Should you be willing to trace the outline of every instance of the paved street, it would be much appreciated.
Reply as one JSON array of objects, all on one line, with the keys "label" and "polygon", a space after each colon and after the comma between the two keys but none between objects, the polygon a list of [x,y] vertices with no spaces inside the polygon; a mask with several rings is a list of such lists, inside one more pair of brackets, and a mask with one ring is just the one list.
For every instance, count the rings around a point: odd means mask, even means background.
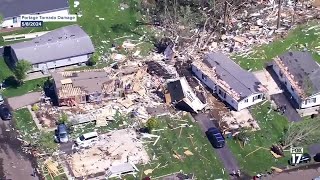
[{"label": "paved street", "polygon": [[30,160],[31,158],[26,155],[22,152],[20,148],[21,146],[20,141],[15,138],[15,133],[12,128],[11,121],[2,121],[0,118],[0,180],[36,180],[40,178],[31,176],[33,172],[32,164]]},{"label": "paved street", "polygon": [[[237,161],[232,153],[226,144],[224,148],[218,149],[214,149],[212,146],[212,149],[216,151],[216,152],[220,158],[226,169],[226,173],[228,173],[228,174],[232,172],[232,170],[236,170],[240,169],[240,168],[237,163]],[[214,124],[210,119],[207,114],[202,114],[202,113],[194,116],[195,120],[197,121],[201,128],[204,134],[206,132],[208,128],[213,127],[214,127]]]}]

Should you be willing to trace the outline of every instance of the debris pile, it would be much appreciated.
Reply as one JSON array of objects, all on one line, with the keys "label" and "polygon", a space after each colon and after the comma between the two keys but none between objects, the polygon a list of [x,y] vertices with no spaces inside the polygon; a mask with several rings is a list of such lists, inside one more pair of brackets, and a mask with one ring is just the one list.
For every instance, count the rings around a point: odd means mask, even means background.
[{"label": "debris pile", "polygon": [[68,163],[72,170],[75,177],[83,177],[88,175],[100,173],[105,171],[109,167],[129,162],[133,164],[145,164],[149,162],[149,157],[145,149],[141,140],[139,140],[139,135],[132,129],[125,129],[121,130],[118,130],[105,134],[99,136],[99,140],[89,149],[81,149],[77,152],[71,155],[68,159]]}]

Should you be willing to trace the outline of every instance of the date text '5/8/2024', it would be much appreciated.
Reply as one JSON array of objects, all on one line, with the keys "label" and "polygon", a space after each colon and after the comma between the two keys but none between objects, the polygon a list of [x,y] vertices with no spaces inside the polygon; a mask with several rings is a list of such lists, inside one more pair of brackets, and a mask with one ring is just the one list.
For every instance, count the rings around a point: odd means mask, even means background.
[{"label": "date text '5/8/2024'", "polygon": [[21,27],[42,27],[43,25],[43,21],[21,21]]}]

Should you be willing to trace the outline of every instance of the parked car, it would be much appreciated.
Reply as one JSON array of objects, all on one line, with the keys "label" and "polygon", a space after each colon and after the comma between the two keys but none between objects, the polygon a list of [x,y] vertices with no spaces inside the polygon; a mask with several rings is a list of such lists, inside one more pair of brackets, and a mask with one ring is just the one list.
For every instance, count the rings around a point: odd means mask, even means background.
[{"label": "parked car", "polygon": [[90,133],[86,133],[82,135],[77,138],[75,144],[81,147],[88,147],[90,146],[98,140],[98,133],[96,132],[88,132]]},{"label": "parked car", "polygon": [[69,141],[68,130],[67,126],[64,124],[60,124],[57,126],[56,141],[60,143],[67,143]]},{"label": "parked car", "polygon": [[206,131],[206,135],[208,138],[210,142],[214,148],[223,148],[225,144],[225,139],[220,130],[214,127],[211,128],[210,128]]},{"label": "parked car", "polygon": [[292,160],[292,156],[290,159],[288,163],[290,164],[288,165],[295,166],[302,163],[307,163],[311,162],[312,158],[311,157],[308,153],[304,153],[301,157],[300,161],[295,163],[292,162],[293,158]]},{"label": "parked car", "polygon": [[0,105],[0,116],[2,120],[11,120],[12,118],[12,113],[10,111],[9,107],[4,104]]},{"label": "parked car", "polygon": [[4,104],[4,99],[2,95],[0,93],[0,105]]},{"label": "parked car", "polygon": [[320,162],[320,153],[317,153],[313,158],[315,162]]}]

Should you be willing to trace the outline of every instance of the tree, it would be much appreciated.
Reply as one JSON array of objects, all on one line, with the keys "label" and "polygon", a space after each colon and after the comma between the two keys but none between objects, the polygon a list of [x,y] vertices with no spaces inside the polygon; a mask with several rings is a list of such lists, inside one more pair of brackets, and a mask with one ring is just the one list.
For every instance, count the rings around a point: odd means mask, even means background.
[{"label": "tree", "polygon": [[31,64],[28,61],[24,60],[19,60],[13,72],[15,76],[15,77],[20,84],[21,84],[26,77],[27,77],[27,72],[31,70],[32,68]]},{"label": "tree", "polygon": [[310,144],[316,142],[320,139],[320,131],[318,130],[320,127],[320,118],[316,118],[314,119],[310,119],[299,122],[293,123],[290,124],[284,135],[282,142],[282,149],[286,149],[293,146],[300,146]]},{"label": "tree", "polygon": [[96,53],[94,53],[90,59],[89,61],[89,65],[91,66],[96,65],[100,58],[98,54]]},{"label": "tree", "polygon": [[58,121],[59,124],[66,124],[68,121],[68,115],[65,113],[61,113],[61,114]]},{"label": "tree", "polygon": [[159,127],[159,123],[157,119],[153,118],[152,118],[148,119],[148,120],[146,124],[147,127],[150,133],[153,129],[154,129],[158,127]]},{"label": "tree", "polygon": [[236,136],[239,141],[243,142],[244,147],[250,140],[253,134],[250,128],[242,128],[237,136]]}]

